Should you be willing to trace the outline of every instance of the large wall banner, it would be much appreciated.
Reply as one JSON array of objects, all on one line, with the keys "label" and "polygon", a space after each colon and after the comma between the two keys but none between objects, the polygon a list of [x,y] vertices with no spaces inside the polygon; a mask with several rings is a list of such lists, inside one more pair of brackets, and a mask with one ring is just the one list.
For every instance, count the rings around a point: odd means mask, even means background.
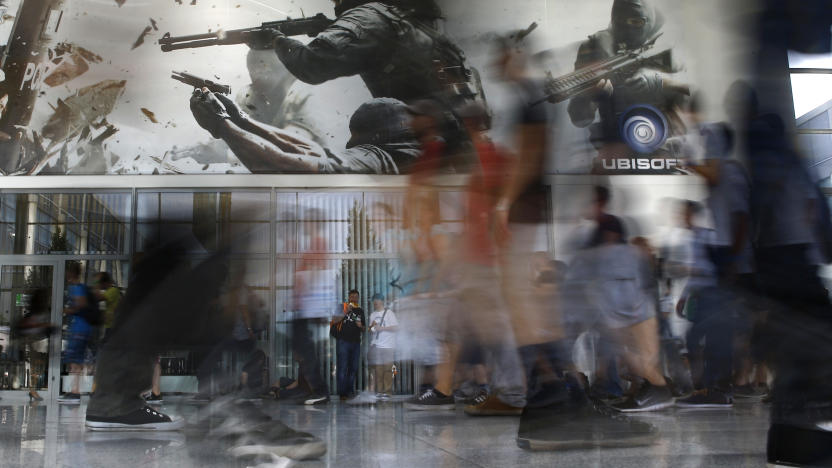
[{"label": "large wall banner", "polygon": [[[725,120],[722,97],[733,81],[743,76],[743,35],[730,9],[752,1],[676,0],[5,0],[0,3],[0,172],[4,175],[69,174],[341,173],[407,174],[427,156],[419,137],[426,135],[425,122],[433,122],[444,145],[439,166],[444,172],[468,172],[472,167],[470,129],[463,124],[473,116],[487,126],[491,138],[509,155],[514,154],[522,110],[537,106],[549,116],[548,173],[679,174],[687,159],[697,157],[700,123]],[[507,82],[499,47],[516,47],[529,69],[524,84]]]}]

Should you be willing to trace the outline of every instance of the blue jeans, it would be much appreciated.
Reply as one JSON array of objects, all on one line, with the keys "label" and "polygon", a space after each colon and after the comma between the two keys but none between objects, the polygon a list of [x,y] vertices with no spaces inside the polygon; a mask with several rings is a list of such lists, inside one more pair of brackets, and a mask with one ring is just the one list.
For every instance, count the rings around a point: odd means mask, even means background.
[{"label": "blue jeans", "polygon": [[352,394],[356,377],[358,370],[361,351],[361,347],[360,342],[350,342],[342,340],[337,340],[337,378],[338,394],[341,396],[348,396]]},{"label": "blue jeans", "polygon": [[71,364],[84,364],[86,361],[86,351],[92,339],[95,328],[90,325],[86,320],[78,316],[73,316],[69,325],[67,345],[63,355],[63,362]]}]

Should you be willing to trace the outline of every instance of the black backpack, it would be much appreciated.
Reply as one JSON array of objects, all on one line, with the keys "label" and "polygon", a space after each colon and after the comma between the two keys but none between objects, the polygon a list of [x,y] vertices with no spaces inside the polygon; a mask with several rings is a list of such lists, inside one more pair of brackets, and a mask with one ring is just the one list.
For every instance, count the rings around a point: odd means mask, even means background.
[{"label": "black backpack", "polygon": [[91,326],[99,326],[103,324],[104,319],[104,315],[99,305],[99,298],[95,296],[95,295],[90,287],[84,284],[86,299],[88,305],[79,311],[78,315],[85,319]]}]

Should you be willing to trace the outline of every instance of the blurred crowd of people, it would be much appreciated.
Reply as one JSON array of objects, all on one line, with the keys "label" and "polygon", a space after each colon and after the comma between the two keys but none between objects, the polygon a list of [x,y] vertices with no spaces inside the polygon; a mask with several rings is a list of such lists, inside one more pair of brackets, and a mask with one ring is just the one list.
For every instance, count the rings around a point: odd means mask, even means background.
[{"label": "blurred crowd of people", "polygon": [[[262,412],[251,400],[268,399],[306,405],[329,404],[332,393],[353,406],[396,402],[397,363],[413,362],[421,379],[417,393],[402,403],[410,411],[454,410],[460,402],[466,415],[519,417],[518,446],[532,451],[650,444],[659,437],[655,426],[625,414],[678,408],[731,408],[737,398],[764,400],[770,404],[769,458],[806,462],[829,461],[831,376],[832,304],[817,269],[832,260],[832,227],[827,200],[815,185],[778,116],[762,112],[752,83],[734,82],[723,100],[726,122],[705,122],[701,101],[695,94],[675,111],[686,124],[684,169],[699,176],[707,190],[706,201],[674,200],[666,206],[677,227],[673,239],[647,238],[649,230],[611,212],[615,186],[600,178],[589,190],[557,191],[580,205],[591,228],[568,243],[574,247],[553,255],[551,189],[544,179],[552,123],[521,32],[500,37],[494,44],[493,69],[515,98],[503,119],[510,121],[511,146],[501,148],[488,137],[493,114],[483,99],[407,99],[407,103],[378,95],[365,109],[383,110],[384,121],[366,122],[357,113],[350,125],[361,151],[375,154],[378,164],[410,167],[405,197],[396,298],[387,291],[349,291],[347,299],[337,297],[338,272],[316,254],[326,250],[327,237],[310,222],[308,251],[300,254],[293,272],[291,342],[297,372],[278,380],[263,375],[268,355],[257,348],[257,335],[268,327],[260,317],[264,308],[229,263],[230,238],[199,263],[190,261],[182,239],[158,236],[133,263],[129,288],[122,299],[108,277],[100,276],[94,291],[81,283],[78,267],[68,268],[69,298],[65,313],[72,316],[64,359],[74,377],[72,389],[60,400],[77,403],[86,350],[98,326],[106,328],[96,361],[95,388],[85,416],[89,430],[176,430],[185,422],[147,405],[160,400],[158,355],[171,346],[188,348],[198,356],[199,393],[192,400],[211,404],[225,421],[207,436],[232,440],[232,453],[243,456],[264,450],[294,458],[319,458],[327,448],[315,435],[296,432]],[[459,210],[466,214],[463,229],[448,230],[439,216],[444,175],[468,174]],[[316,339],[326,328],[336,343],[336,388],[329,388],[329,369]],[[595,117],[599,102],[616,91],[606,79],[578,99]],[[192,103],[207,128],[214,124],[204,107],[232,109],[227,99],[217,107],[210,92],[198,90]],[[382,154],[378,134],[404,136],[416,152]],[[284,36],[270,39],[283,60],[310,58]],[[242,376],[216,370],[223,352],[241,354]],[[313,164],[275,142],[284,163]],[[369,363],[368,385],[358,384],[363,361]],[[233,131],[239,152],[252,141]],[[342,167],[316,168],[334,172],[359,163],[344,158]],[[361,296],[370,297],[372,312],[363,311]],[[645,28],[635,19],[618,27]],[[625,10],[642,2],[614,2]],[[275,158],[262,143],[263,161]]]}]

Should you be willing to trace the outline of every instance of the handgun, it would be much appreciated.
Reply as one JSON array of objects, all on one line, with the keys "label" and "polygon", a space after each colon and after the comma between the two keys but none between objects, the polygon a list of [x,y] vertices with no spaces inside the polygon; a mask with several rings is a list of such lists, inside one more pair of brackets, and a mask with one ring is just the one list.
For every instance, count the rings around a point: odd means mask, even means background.
[{"label": "handgun", "polygon": [[229,95],[231,92],[231,86],[222,84],[207,79],[201,78],[195,75],[183,72],[172,71],[171,78],[199,89],[208,88],[211,92]]}]

